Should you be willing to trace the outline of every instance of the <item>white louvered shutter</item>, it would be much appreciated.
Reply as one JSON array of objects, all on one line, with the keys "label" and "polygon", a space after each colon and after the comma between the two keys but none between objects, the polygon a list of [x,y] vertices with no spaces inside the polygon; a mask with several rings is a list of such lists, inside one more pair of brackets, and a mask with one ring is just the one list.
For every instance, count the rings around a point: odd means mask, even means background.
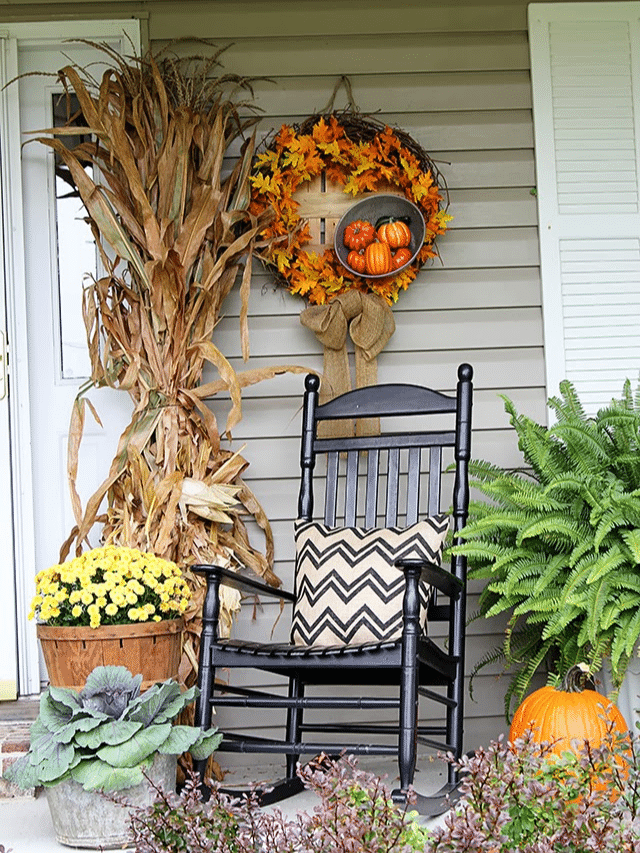
[{"label": "white louvered shutter", "polygon": [[625,377],[635,386],[640,376],[640,189],[639,185],[640,65],[640,2],[605,3],[546,3],[529,5],[529,26],[531,53],[547,387],[549,395],[557,393],[559,382],[565,377],[575,384],[585,408],[592,413],[620,393]]}]

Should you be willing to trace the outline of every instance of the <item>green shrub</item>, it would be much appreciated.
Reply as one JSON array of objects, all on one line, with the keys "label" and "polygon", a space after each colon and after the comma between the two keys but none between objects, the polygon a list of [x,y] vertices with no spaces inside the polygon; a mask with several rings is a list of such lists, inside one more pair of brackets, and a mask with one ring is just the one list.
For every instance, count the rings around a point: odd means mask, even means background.
[{"label": "green shrub", "polygon": [[510,400],[503,397],[524,458],[523,469],[507,471],[483,461],[471,463],[472,485],[491,500],[471,502],[469,521],[452,550],[469,558],[470,577],[487,581],[479,601],[479,615],[488,617],[507,612],[509,619],[503,646],[480,662],[480,666],[503,657],[515,674],[504,699],[507,716],[512,698],[521,701],[535,673],[545,668],[560,677],[577,662],[586,662],[596,672],[605,655],[610,657],[614,684],[619,686],[640,636],[640,394],[633,395],[628,381],[621,397],[592,417],[586,415],[571,383],[561,382],[561,396],[548,400],[557,420],[549,429],[518,413]]}]

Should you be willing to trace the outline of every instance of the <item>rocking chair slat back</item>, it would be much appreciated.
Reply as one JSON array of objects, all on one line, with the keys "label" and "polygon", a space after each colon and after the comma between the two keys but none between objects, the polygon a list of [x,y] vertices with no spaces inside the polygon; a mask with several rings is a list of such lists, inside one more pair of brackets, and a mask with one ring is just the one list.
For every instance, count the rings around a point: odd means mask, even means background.
[{"label": "rocking chair slat back", "polygon": [[[308,387],[305,402],[303,448],[301,459],[303,473],[299,497],[299,517],[312,521],[316,481],[324,491],[324,523],[332,527],[340,523],[351,528],[361,522],[364,527],[410,525],[427,515],[433,515],[448,507],[441,507],[441,473],[444,447],[456,447],[456,431],[395,432],[370,436],[347,435],[335,438],[318,438],[316,426],[329,415],[351,422],[353,418],[375,414],[383,420],[390,417],[399,418],[406,415],[455,412],[456,400],[425,388],[404,385],[363,388],[321,406],[317,405],[317,397]],[[314,476],[318,460],[322,456],[327,457],[318,477]],[[425,458],[429,461],[424,471],[422,465]],[[422,448],[428,448],[428,454],[422,454]]]},{"label": "rocking chair slat back", "polygon": [[429,481],[429,488],[428,511],[429,515],[434,515],[439,511],[441,498],[441,482],[442,450],[442,446],[434,446],[430,448]]}]

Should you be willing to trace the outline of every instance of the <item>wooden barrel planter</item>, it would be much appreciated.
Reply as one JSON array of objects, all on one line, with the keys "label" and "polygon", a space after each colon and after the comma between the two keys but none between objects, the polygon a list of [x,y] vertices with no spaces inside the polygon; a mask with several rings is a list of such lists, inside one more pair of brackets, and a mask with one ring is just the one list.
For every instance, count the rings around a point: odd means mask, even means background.
[{"label": "wooden barrel planter", "polygon": [[56,627],[45,625],[37,625],[37,634],[40,641],[51,686],[69,687],[79,691],[83,688],[87,677],[96,666],[123,665],[135,675],[141,673],[143,677],[142,690],[146,689],[156,682],[177,677],[181,651],[183,620],[177,619],[114,626],[86,627]]}]

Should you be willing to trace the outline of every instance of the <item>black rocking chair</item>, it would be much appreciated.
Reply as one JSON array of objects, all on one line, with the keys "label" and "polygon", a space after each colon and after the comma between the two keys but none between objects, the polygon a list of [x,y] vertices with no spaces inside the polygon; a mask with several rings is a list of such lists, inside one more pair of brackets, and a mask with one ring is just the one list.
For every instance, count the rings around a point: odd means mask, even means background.
[{"label": "black rocking chair", "polygon": [[[466,562],[454,556],[450,572],[438,565],[438,549],[445,532],[440,513],[450,505],[449,497],[441,497],[442,470],[447,467],[442,448],[453,448],[453,530],[458,531],[466,521],[469,500],[468,471],[471,435],[472,367],[461,364],[455,398],[415,385],[392,384],[361,388],[318,406],[318,377],[309,374],[305,381],[301,457],[302,473],[296,527],[297,562],[296,593],[276,589],[218,566],[202,565],[194,568],[207,574],[207,593],[204,607],[198,683],[202,694],[196,705],[196,725],[210,727],[213,706],[287,710],[284,740],[225,733],[220,751],[286,755],[286,776],[262,795],[264,805],[282,799],[302,789],[295,770],[301,755],[397,755],[400,787],[393,791],[393,799],[401,803],[413,782],[418,744],[462,756],[463,722]],[[295,605],[291,643],[251,642],[218,638],[218,588],[222,582],[254,594],[276,596]],[[285,677],[283,693],[217,683],[216,669],[254,668]],[[388,424],[392,432],[361,436],[349,429],[348,437],[319,437],[317,424],[374,417]],[[354,598],[336,575],[340,565],[359,565],[358,545],[375,553],[360,575],[367,580]],[[448,808],[447,794],[455,794],[458,776],[449,764],[447,784],[433,796],[418,796],[416,807],[422,814],[438,814]],[[436,726],[419,724],[419,697],[435,701],[445,722]],[[432,555],[403,535],[409,527],[421,541],[425,516],[434,524],[439,541],[427,543]],[[324,522],[313,522],[314,484],[324,480]],[[306,711],[328,710],[330,722],[309,721]],[[386,575],[371,565],[381,557],[389,562]],[[315,473],[317,458],[326,455],[322,478]],[[357,711],[370,713],[367,720],[352,721]],[[396,600],[395,635],[389,610]],[[395,540],[389,546],[384,536],[390,527]],[[347,585],[358,586],[360,568]],[[444,630],[431,631],[436,622],[446,623]],[[411,418],[411,431],[397,431]],[[358,624],[351,631],[345,612]],[[344,722],[337,722],[339,712],[347,711]],[[392,723],[382,717],[388,708]],[[371,600],[371,583],[378,586]],[[195,770],[205,772],[202,761]]]}]

